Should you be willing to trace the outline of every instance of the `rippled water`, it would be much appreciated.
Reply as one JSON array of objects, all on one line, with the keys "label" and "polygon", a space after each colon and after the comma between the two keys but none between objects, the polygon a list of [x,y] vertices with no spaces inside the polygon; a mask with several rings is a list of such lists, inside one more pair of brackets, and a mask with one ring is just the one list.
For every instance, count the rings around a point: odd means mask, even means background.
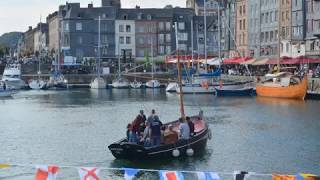
[{"label": "rippled water", "polygon": [[[205,170],[223,172],[232,172],[236,170],[243,170],[264,173],[280,172],[285,173],[310,172],[320,174],[320,120],[319,115],[320,101],[305,101],[307,102],[256,98],[217,98],[211,95],[185,95],[186,112],[190,115],[199,113],[200,107],[204,112],[213,134],[213,139],[209,141],[205,156],[189,158],[182,160],[163,160],[156,162],[149,162],[133,163],[122,160],[115,160],[111,153],[106,149],[107,145],[125,136],[126,126],[137,114],[140,109],[144,109],[148,115],[152,108],[156,109],[162,121],[166,122],[174,120],[179,116],[178,98],[177,94],[167,94],[162,90],[85,90],[55,91],[28,91],[20,92],[12,98],[0,99],[0,163],[39,164],[54,164],[72,166],[132,167],[145,168],[187,170]],[[35,169],[30,168],[0,169],[0,179],[33,179]],[[62,169],[59,175],[59,179],[78,179],[77,171],[73,169]],[[103,171],[102,176],[112,176],[108,179],[121,179],[122,175],[118,172]],[[154,173],[140,174],[140,179],[158,179]],[[226,175],[224,179],[233,179],[230,175]],[[186,174],[187,178],[194,179],[192,175]]]}]

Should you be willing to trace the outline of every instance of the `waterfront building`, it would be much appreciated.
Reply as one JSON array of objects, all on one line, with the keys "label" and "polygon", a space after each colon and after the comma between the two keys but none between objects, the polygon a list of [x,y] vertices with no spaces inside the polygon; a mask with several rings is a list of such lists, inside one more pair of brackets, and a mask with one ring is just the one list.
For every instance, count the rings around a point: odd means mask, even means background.
[{"label": "waterfront building", "polygon": [[98,20],[100,15],[101,21],[101,54],[103,58],[115,58],[115,37],[114,39],[115,26],[114,25],[118,8],[113,6],[93,7],[93,4],[89,4],[88,7],[82,8],[80,7],[80,3],[67,3],[66,5],[60,6],[59,10],[62,15],[61,26],[61,41],[62,43],[61,50],[72,56],[77,57],[77,59],[92,58],[97,56],[98,40]]},{"label": "waterfront building", "polygon": [[[278,54],[278,28],[279,30],[278,23],[279,15],[282,17],[279,13],[279,4],[280,0],[261,0],[260,3],[261,8],[260,11],[260,22],[261,26],[260,39],[261,43],[260,56],[272,57],[276,57]],[[286,14],[284,14],[284,18],[286,18]]]},{"label": "waterfront building", "polygon": [[47,52],[48,48],[47,49],[48,39],[48,24],[44,23],[39,23],[35,29],[34,30],[34,54],[37,54]]},{"label": "waterfront building", "polygon": [[136,56],[135,37],[135,21],[133,20],[128,20],[130,19],[128,15],[124,12],[119,12],[117,20],[115,20],[115,44],[116,46],[115,51],[116,56],[122,55],[120,56],[131,58],[129,57],[134,57]]},{"label": "waterfront building", "polygon": [[51,55],[53,55],[57,53],[59,48],[59,22],[58,11],[57,11],[53,13],[49,15],[48,15],[47,19],[48,29],[48,50]]},{"label": "waterfront building", "polygon": [[260,11],[261,9],[260,0],[249,0],[248,3],[249,8],[248,17],[248,23],[249,27],[248,30],[249,34],[248,39],[248,48],[250,53],[249,56],[252,57],[259,57],[260,55],[261,44],[260,39],[261,28],[260,23],[261,25],[260,16]]},{"label": "waterfront building", "polygon": [[22,49],[26,50],[23,52],[25,52],[25,56],[29,56],[33,54],[34,52],[34,30],[31,25],[30,27],[29,25],[29,29],[25,32],[23,37],[24,39],[24,46],[26,46]]},{"label": "waterfront building", "polygon": [[319,58],[320,56],[320,10],[319,12],[320,6],[320,1],[318,0],[305,0],[305,5],[306,23],[306,27],[305,25],[306,33],[306,56]]},{"label": "waterfront building", "polygon": [[228,57],[233,56],[235,48],[235,43],[236,35],[235,30],[236,32],[236,10],[235,5],[236,0],[228,0],[223,4],[224,8],[221,9],[221,38],[220,36],[221,42],[221,53],[222,57]]},{"label": "waterfront building", "polygon": [[[281,42],[281,56],[284,57],[294,57],[305,56],[305,21],[304,0],[296,0],[294,1],[288,1],[282,2],[281,0],[280,7],[280,11],[281,17],[280,26],[281,36],[280,34]],[[287,15],[287,11],[289,11],[290,15]]]},{"label": "waterfront building", "polygon": [[222,0],[187,0],[186,3],[186,7],[189,8],[194,9],[196,15],[200,16],[204,16],[204,1],[206,1],[206,12],[207,16],[212,16],[217,15],[218,10],[219,2],[222,2]]},{"label": "waterfront building", "polygon": [[238,56],[245,57],[246,57],[250,55],[248,47],[248,14],[247,16],[248,10],[248,0],[236,0],[236,12],[237,10],[236,17],[236,48],[238,55]]}]

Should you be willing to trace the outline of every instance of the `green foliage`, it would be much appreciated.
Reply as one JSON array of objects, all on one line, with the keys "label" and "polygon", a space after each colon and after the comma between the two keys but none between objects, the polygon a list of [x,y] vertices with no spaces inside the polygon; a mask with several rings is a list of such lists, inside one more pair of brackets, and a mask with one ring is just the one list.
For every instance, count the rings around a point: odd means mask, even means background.
[{"label": "green foliage", "polygon": [[22,34],[21,32],[9,32],[11,33],[6,33],[1,36],[0,37],[0,44],[1,44],[8,47],[12,48],[16,48],[17,45],[20,38],[21,38]]},{"label": "green foliage", "polygon": [[2,44],[0,44],[0,56],[1,58],[5,56],[7,54],[9,54],[9,50],[10,48]]}]

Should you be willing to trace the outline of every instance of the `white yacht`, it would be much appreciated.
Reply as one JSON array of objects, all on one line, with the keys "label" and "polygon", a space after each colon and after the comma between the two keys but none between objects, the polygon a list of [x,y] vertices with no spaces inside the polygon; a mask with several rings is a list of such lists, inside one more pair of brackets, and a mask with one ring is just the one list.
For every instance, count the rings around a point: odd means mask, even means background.
[{"label": "white yacht", "polygon": [[7,64],[4,70],[2,78],[2,82],[3,80],[9,88],[14,89],[21,89],[25,87],[25,83],[21,78],[21,65],[19,64]]},{"label": "white yacht", "polygon": [[35,80],[31,80],[29,84],[29,87],[34,90],[43,90],[48,88],[47,86],[47,82],[43,81],[45,80],[39,79],[33,79]]},{"label": "white yacht", "polygon": [[111,85],[113,88],[121,89],[125,89],[130,87],[130,86],[129,82],[125,79],[121,78],[117,78],[119,79],[114,80]]},{"label": "white yacht", "polygon": [[106,89],[106,84],[105,80],[101,77],[98,77],[94,79],[90,84],[91,89]]},{"label": "white yacht", "polygon": [[136,81],[131,82],[130,84],[131,88],[136,89],[137,89],[141,88],[142,84],[141,82],[134,80]]},{"label": "white yacht", "polygon": [[151,80],[147,82],[145,83],[147,84],[145,84],[147,88],[158,88],[162,85],[161,84],[158,80],[153,80],[155,79]]}]

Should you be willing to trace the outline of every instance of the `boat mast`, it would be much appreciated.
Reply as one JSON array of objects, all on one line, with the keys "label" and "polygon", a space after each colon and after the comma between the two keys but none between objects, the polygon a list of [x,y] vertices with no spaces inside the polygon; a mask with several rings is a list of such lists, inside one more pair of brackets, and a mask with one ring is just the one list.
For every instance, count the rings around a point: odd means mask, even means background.
[{"label": "boat mast", "polygon": [[197,41],[197,74],[199,74],[200,65],[199,62],[200,51],[199,46],[199,24],[197,24],[197,26],[195,27],[197,27],[196,31]]},{"label": "boat mast", "polygon": [[183,95],[182,85],[181,70],[180,60],[179,53],[178,30],[177,22],[175,22],[175,27],[176,43],[177,60],[178,77],[178,82],[180,91],[179,95],[180,101],[180,109],[181,117],[184,118],[185,118],[184,106]]},{"label": "boat mast", "polygon": [[218,40],[219,40],[218,44],[218,48],[219,64],[219,69],[221,65],[220,66],[221,60],[221,31],[220,33],[221,29],[221,25],[220,12],[220,3],[218,2],[217,1],[218,5]]},{"label": "boat mast", "polygon": [[119,37],[118,41],[119,39],[118,48],[118,77],[120,80],[121,76],[121,72],[120,61],[121,56],[120,43],[120,35]]},{"label": "boat mast", "polygon": [[[281,55],[280,50],[281,52],[281,45],[280,47],[281,41],[281,34],[280,36],[281,32],[280,34],[281,26],[281,17],[280,19],[281,15],[279,10],[278,20],[278,52],[277,67],[277,71],[279,74],[280,70],[280,59]],[[281,1],[278,2],[278,4],[280,10],[281,5]]]},{"label": "boat mast", "polygon": [[40,63],[41,57],[42,46],[41,48],[42,44],[41,46],[42,40],[41,41],[42,30],[42,26],[41,24],[42,18],[40,14],[40,21],[39,28],[40,28],[38,40],[39,40],[38,44],[39,42],[39,47],[38,62],[39,60],[38,67],[38,80],[40,80],[41,68],[41,63],[40,65],[41,61]]},{"label": "boat mast", "polygon": [[101,28],[100,30],[101,26],[101,18],[99,15],[98,30],[98,56],[97,71],[97,76],[100,80],[100,70],[101,54],[100,50],[101,46]]},{"label": "boat mast", "polygon": [[154,80],[154,60],[153,55],[154,57],[153,50],[153,39],[151,35],[151,54],[152,68],[152,80]]},{"label": "boat mast", "polygon": [[206,0],[204,0],[204,46],[205,62],[205,68],[206,72],[208,72],[207,63],[207,19],[206,15],[207,17],[206,10]]},{"label": "boat mast", "polygon": [[193,18],[191,21],[191,42],[192,50],[191,54],[192,58],[192,70],[194,67],[194,51],[193,53],[194,49],[194,44],[193,40],[194,42],[193,31]]}]

